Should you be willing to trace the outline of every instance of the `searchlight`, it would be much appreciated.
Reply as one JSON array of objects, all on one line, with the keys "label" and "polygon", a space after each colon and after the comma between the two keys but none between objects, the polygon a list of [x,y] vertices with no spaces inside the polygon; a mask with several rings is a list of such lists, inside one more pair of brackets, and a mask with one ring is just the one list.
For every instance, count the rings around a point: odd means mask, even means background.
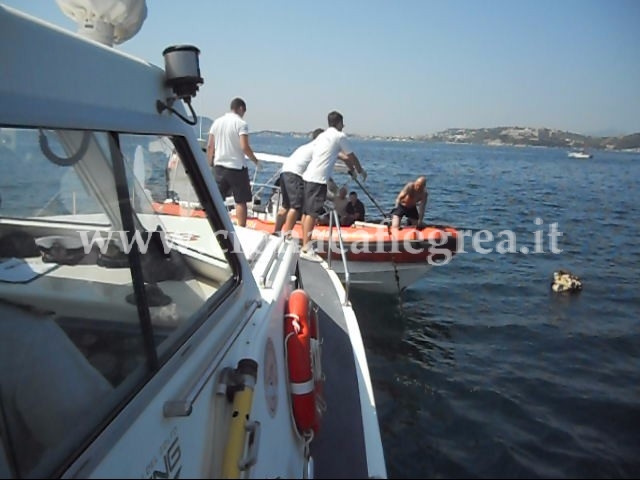
[{"label": "searchlight", "polygon": [[[174,96],[166,99],[166,103],[159,100],[155,103],[158,113],[162,113],[166,109],[175,114],[182,120],[191,125],[197,124],[197,116],[191,104],[191,100],[196,94],[204,79],[200,76],[199,55],[200,51],[197,47],[189,45],[168,46],[163,52],[165,63],[165,85],[173,90]],[[173,103],[179,99],[183,100],[191,112],[193,120],[188,119],[173,108]]]}]

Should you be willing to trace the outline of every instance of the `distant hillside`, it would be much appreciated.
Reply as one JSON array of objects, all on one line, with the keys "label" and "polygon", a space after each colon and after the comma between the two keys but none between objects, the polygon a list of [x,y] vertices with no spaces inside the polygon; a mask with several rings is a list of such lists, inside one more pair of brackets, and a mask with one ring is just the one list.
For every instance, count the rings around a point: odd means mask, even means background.
[{"label": "distant hillside", "polygon": [[463,143],[493,145],[510,145],[597,149],[614,150],[631,150],[640,149],[640,133],[622,136],[608,137],[593,137],[560,130],[544,128],[510,127],[497,127],[495,128],[467,129],[450,129],[434,134],[415,137],[415,140],[456,143]]},{"label": "distant hillside", "polygon": [[[199,138],[202,131],[202,138],[206,138],[214,120],[208,117],[204,116],[199,116],[197,125],[193,127],[197,135]],[[256,135],[279,136],[304,137],[310,137],[312,132],[285,132],[270,130],[263,130],[259,131],[254,131],[250,134]]]},{"label": "distant hillside", "polygon": [[[589,136],[560,130],[545,128],[513,127],[496,127],[494,128],[466,129],[451,128],[437,133],[418,136],[374,136],[349,134],[350,137],[355,138],[394,141],[414,141],[494,145],[558,147],[572,149],[634,150],[640,151],[640,132],[629,135],[601,137]],[[309,137],[311,132],[285,132],[269,130],[264,130],[251,133],[261,135],[278,136]],[[198,136],[202,132],[204,138],[207,134],[213,120],[207,117],[199,117],[199,123],[194,127]]]}]

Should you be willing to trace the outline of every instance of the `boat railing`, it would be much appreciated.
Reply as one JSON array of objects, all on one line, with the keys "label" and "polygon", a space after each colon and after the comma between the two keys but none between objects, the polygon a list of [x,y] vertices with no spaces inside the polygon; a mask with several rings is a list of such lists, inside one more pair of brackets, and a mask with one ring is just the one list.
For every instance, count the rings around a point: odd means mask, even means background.
[{"label": "boat railing", "polygon": [[[333,242],[334,242],[332,233],[334,224],[334,222],[337,229],[338,235],[338,239],[344,271],[345,295],[343,305],[349,305],[350,276],[346,254],[346,249],[344,248],[344,244],[338,214],[334,208],[329,208],[329,240],[327,258],[328,267],[331,268],[332,260]],[[327,208],[326,203],[324,208]]]},{"label": "boat railing", "polygon": [[[36,212],[35,216],[38,217],[46,215],[46,213],[51,205],[54,205],[56,201],[60,201],[61,197],[61,192],[57,192],[45,205]],[[71,194],[72,198],[72,203],[71,212],[73,215],[77,215],[76,192],[72,190]]]},{"label": "boat railing", "polygon": [[[266,209],[270,206],[272,209],[272,213],[275,218],[281,204],[281,188],[273,183],[263,183],[251,182],[252,193],[252,211],[260,213],[269,213]],[[270,193],[266,203],[262,206],[262,195],[266,188],[270,190]],[[271,201],[275,196],[275,204]]]}]

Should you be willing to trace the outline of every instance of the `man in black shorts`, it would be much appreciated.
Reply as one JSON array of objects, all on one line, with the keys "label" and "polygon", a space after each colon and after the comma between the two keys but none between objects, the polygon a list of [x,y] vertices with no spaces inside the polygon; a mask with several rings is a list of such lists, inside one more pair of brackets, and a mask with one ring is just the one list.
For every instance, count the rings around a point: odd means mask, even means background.
[{"label": "man in black shorts", "polygon": [[258,169],[258,161],[249,144],[248,124],[243,120],[246,109],[246,103],[240,98],[234,98],[231,103],[229,112],[215,120],[210,129],[207,147],[207,157],[209,164],[214,167],[214,176],[223,199],[232,192],[234,198],[236,219],[239,226],[246,226],[247,210],[247,204],[252,198],[250,182],[245,155],[255,163]]},{"label": "man in black shorts", "polygon": [[312,158],[303,175],[305,196],[303,211],[302,227],[303,232],[301,258],[316,261],[321,260],[310,247],[311,238],[318,216],[322,215],[327,193],[327,184],[338,158],[343,159],[350,170],[360,173],[364,181],[366,177],[366,172],[361,166],[357,157],[350,148],[346,135],[343,131],[344,126],[343,117],[339,112],[333,111],[328,114],[328,127],[314,142]]},{"label": "man in black shorts", "polygon": [[392,228],[399,228],[401,220],[405,216],[408,218],[411,225],[419,225],[422,221],[426,207],[428,196],[428,192],[426,186],[426,177],[420,176],[414,181],[406,184],[397,196],[394,209],[391,211],[392,219]]},{"label": "man in black shorts", "polygon": [[239,170],[218,165],[214,165],[214,176],[219,190],[224,198],[232,195],[236,204],[236,215],[237,217],[238,204],[250,202],[252,199],[250,180],[247,167],[244,167]]},{"label": "man in black shorts", "polygon": [[302,212],[304,201],[304,186],[302,176],[310,161],[312,156],[314,141],[324,129],[318,128],[312,134],[312,141],[301,146],[296,149],[283,164],[282,171],[280,178],[280,186],[282,194],[282,205],[278,212],[275,228],[276,235],[282,229],[288,237],[294,227]]}]

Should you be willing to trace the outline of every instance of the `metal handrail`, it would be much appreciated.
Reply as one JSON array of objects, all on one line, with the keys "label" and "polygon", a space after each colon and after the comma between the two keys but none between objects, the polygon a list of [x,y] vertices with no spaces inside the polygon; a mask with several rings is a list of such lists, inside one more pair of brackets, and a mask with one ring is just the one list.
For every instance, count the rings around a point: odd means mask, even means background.
[{"label": "metal handrail", "polygon": [[[269,187],[276,186],[272,184],[278,179],[280,175],[280,171],[278,171],[275,173],[264,182],[262,183],[257,183],[255,180],[255,175],[254,178],[251,182],[252,190],[253,195],[260,195],[264,189],[265,187]],[[257,185],[261,187],[257,192],[253,192],[253,187]]]},{"label": "metal handrail", "polygon": [[340,225],[339,217],[335,209],[331,208],[329,211],[329,240],[327,258],[328,267],[331,268],[331,264],[332,260],[331,256],[332,250],[333,238],[332,234],[334,219],[338,233],[338,240],[344,269],[345,289],[345,297],[343,305],[349,305],[350,277],[342,235]]},{"label": "metal handrail", "polygon": [[[276,208],[275,212],[277,213],[281,205],[281,188],[278,186],[271,183],[262,183],[255,182],[251,183],[252,192],[255,186],[260,187],[257,191],[252,193],[252,200],[257,196],[261,195],[265,188],[268,188],[272,190],[272,192],[270,196],[277,192],[277,197]],[[268,204],[268,200],[266,205]]]},{"label": "metal handrail", "polygon": [[281,189],[280,187],[271,183],[265,183],[251,182],[252,191],[255,186],[261,187],[256,192],[252,192],[253,197],[254,196],[259,196],[265,188],[267,188],[280,191]]}]

